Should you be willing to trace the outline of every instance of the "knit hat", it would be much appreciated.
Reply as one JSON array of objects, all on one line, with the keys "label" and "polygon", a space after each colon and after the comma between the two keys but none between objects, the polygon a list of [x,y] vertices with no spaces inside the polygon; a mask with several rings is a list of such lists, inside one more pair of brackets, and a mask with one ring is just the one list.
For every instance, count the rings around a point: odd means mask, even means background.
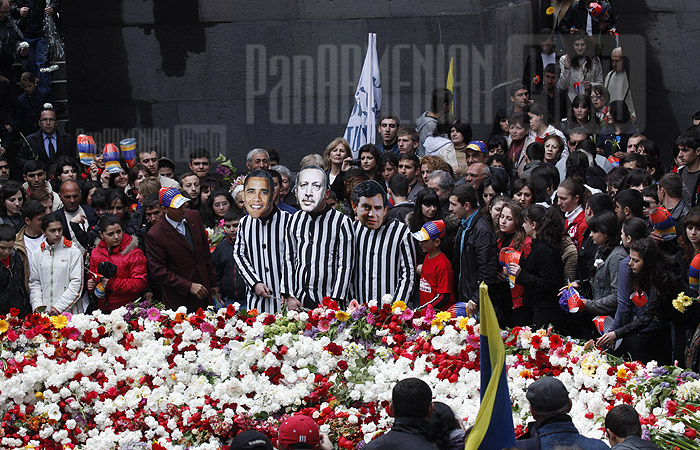
[{"label": "knit hat", "polygon": [[182,195],[177,188],[171,187],[172,188],[164,187],[159,190],[159,199],[162,206],[178,209],[187,202],[191,200]]}]

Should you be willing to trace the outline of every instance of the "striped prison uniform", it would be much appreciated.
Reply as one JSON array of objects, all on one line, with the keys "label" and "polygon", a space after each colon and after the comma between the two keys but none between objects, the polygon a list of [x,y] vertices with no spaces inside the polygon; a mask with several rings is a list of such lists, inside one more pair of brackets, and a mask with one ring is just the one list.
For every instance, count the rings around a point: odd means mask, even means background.
[{"label": "striped prison uniform", "polygon": [[383,295],[390,294],[393,300],[409,301],[413,292],[415,279],[415,265],[416,255],[412,236],[408,227],[404,224],[394,219],[387,219],[378,230],[369,229],[358,222],[354,223],[355,233],[355,273],[353,279],[353,294],[360,303],[376,300],[381,303]]},{"label": "striped prison uniform", "polygon": [[298,211],[293,215],[287,228],[285,247],[285,264],[291,285],[282,287],[282,292],[299,299],[306,308],[314,308],[319,305],[324,297],[330,297],[344,307],[348,298],[354,259],[354,233],[351,219],[342,213],[328,206],[324,211],[317,213]]},{"label": "striped prison uniform", "polygon": [[[273,211],[267,219],[257,219],[247,215],[240,220],[239,228],[233,252],[235,261],[247,285],[247,309],[255,308],[260,312],[274,313],[280,308],[282,280],[285,275],[284,259],[285,231],[291,216],[287,213],[279,210],[275,206]],[[260,282],[267,286],[271,292],[271,298],[266,298],[256,295],[254,286]]]}]

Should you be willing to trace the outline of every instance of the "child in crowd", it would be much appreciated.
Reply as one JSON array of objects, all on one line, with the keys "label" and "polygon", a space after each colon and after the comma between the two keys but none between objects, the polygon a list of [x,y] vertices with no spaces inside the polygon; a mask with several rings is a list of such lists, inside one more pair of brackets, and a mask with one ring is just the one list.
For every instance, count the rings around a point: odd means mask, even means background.
[{"label": "child in crowd", "polygon": [[417,232],[412,235],[419,243],[422,250],[426,255],[420,274],[420,306],[432,304],[433,308],[441,310],[446,310],[455,303],[453,293],[453,271],[449,260],[440,249],[442,242],[446,235],[446,226],[443,220],[428,222]]},{"label": "child in crowd", "polygon": [[84,265],[82,252],[68,240],[64,239],[62,221],[57,213],[46,214],[42,219],[41,226],[46,241],[33,254],[31,258],[29,284],[31,307],[34,312],[44,306],[45,313],[57,315],[67,311],[73,314],[78,314],[85,311],[84,280]]},{"label": "child in crowd", "polygon": [[13,251],[15,240],[15,235],[13,227],[7,224],[0,224],[0,315],[9,315],[12,308],[17,308],[19,311],[19,317],[24,317],[31,312],[31,308],[28,295],[25,286],[25,280],[23,259],[18,252]]},{"label": "child in crowd", "polygon": [[219,243],[212,254],[212,260],[217,276],[217,284],[219,288],[222,299],[227,305],[237,302],[244,308],[246,305],[246,287],[245,282],[237,266],[233,257],[233,248],[237,235],[239,223],[244,214],[239,208],[229,208],[224,215],[224,231],[227,237]]}]

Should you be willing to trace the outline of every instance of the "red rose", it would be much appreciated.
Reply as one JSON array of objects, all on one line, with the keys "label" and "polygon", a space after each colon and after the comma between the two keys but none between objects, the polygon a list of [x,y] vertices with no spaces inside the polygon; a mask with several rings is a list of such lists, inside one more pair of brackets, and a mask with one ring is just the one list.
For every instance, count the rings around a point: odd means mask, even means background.
[{"label": "red rose", "polygon": [[348,364],[346,361],[342,360],[339,360],[337,364],[338,368],[342,371],[344,371],[348,369]]}]

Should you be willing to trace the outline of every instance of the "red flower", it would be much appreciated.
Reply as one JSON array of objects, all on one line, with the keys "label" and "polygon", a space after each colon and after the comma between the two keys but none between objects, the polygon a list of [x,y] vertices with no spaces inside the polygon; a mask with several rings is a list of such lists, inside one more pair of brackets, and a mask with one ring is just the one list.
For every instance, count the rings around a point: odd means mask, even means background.
[{"label": "red flower", "polygon": [[324,350],[328,350],[327,351],[335,356],[339,356],[341,355],[343,350],[340,346],[333,342],[330,342],[325,348],[324,346]]},{"label": "red flower", "polygon": [[541,344],[541,337],[538,335],[533,335],[531,339],[531,346],[536,349],[539,349]]},{"label": "red flower", "polygon": [[337,364],[338,368],[342,371],[344,371],[348,369],[348,363],[344,360],[339,360]]},{"label": "red flower", "polygon": [[10,314],[12,317],[16,317],[18,316],[20,311],[19,310],[18,308],[11,308],[10,310]]},{"label": "red flower", "polygon": [[686,428],[685,432],[684,433],[685,436],[690,439],[694,439],[698,436],[697,435],[696,431],[691,428]]}]

